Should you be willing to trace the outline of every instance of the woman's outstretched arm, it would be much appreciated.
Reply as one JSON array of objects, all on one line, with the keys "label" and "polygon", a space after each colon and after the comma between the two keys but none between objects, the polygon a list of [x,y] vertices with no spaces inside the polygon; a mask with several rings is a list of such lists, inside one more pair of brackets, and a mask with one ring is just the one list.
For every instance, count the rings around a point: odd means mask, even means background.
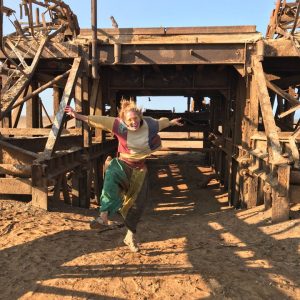
[{"label": "woman's outstretched arm", "polygon": [[72,107],[68,106],[66,106],[65,109],[65,113],[69,116],[76,119],[86,122],[88,122],[88,116],[77,113]]}]

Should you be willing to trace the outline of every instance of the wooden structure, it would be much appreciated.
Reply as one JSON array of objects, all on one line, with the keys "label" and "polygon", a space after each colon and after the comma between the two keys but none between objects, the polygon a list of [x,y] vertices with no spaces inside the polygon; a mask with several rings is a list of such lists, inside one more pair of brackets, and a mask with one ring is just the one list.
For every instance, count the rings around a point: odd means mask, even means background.
[{"label": "wooden structure", "polygon": [[[66,201],[78,206],[89,207],[91,185],[98,196],[101,188],[103,161],[108,153],[115,151],[116,144],[114,140],[107,139],[101,130],[92,130],[77,121],[74,128],[66,128],[67,121],[63,112],[65,107],[74,98],[77,111],[87,114],[105,114],[108,107],[110,115],[116,115],[119,102],[122,97],[179,95],[187,97],[187,111],[183,116],[187,122],[182,130],[203,132],[205,139],[204,147],[210,151],[209,160],[229,194],[230,204],[239,207],[252,207],[264,202],[267,207],[272,206],[272,218],[275,222],[289,219],[289,203],[297,200],[298,186],[290,183],[298,183],[299,154],[298,145],[299,122],[294,125],[294,112],[300,107],[298,87],[300,83],[297,32],[299,9],[299,1],[290,4],[289,27],[285,21],[287,3],[279,0],[271,17],[266,39],[256,31],[256,26],[242,26],[175,28],[129,28],[97,29],[97,0],[92,0],[92,29],[80,29],[76,17],[67,5],[57,0],[40,1],[32,0],[23,0],[20,6],[22,16],[28,19],[27,25],[14,19],[16,33],[3,37],[1,28],[1,76],[2,80],[0,146],[0,193],[13,194],[32,194],[32,204],[47,209],[49,186],[54,186],[54,198],[58,198],[61,190]],[[52,104],[55,117],[47,127],[43,126],[43,113],[45,106],[38,94],[48,88],[53,90]],[[18,128],[22,108],[26,105],[26,128]],[[3,7],[1,0],[1,26],[3,14],[12,15],[11,9]],[[203,105],[204,96],[210,99],[209,104]],[[159,112],[147,112],[151,115],[159,117]],[[67,185],[67,175],[73,180]],[[168,117],[175,117],[174,113],[168,112]]]}]

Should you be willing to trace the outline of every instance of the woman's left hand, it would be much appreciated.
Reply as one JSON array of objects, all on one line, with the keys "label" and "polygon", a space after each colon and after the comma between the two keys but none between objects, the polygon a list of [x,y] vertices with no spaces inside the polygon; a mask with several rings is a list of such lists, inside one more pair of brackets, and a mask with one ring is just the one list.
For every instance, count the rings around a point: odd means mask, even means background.
[{"label": "woman's left hand", "polygon": [[176,119],[172,119],[170,122],[170,125],[172,126],[176,126],[174,125],[179,126],[183,126],[184,124],[182,122],[182,118],[174,118]]}]

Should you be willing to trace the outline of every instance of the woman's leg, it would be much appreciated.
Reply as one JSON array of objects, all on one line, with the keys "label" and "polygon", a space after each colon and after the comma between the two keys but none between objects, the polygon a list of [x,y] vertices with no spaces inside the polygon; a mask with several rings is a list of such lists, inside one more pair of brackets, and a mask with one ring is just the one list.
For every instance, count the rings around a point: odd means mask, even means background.
[{"label": "woman's leg", "polygon": [[132,252],[137,252],[139,251],[139,247],[136,240],[136,233],[137,225],[147,204],[148,200],[148,178],[146,174],[143,184],[137,197],[133,205],[129,210],[124,221],[127,228],[127,233],[123,241],[129,248]]},{"label": "woman's leg", "polygon": [[94,220],[90,224],[91,228],[96,229],[104,225],[108,225],[108,216],[112,216],[114,214],[119,210],[122,205],[122,191],[127,190],[129,185],[128,172],[117,159],[113,159],[106,170],[102,192],[100,199],[100,217]]}]

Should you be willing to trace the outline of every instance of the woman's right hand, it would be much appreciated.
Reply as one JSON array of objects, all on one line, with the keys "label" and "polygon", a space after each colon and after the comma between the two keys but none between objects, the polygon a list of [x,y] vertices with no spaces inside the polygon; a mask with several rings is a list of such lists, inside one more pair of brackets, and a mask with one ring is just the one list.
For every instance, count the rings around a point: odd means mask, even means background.
[{"label": "woman's right hand", "polygon": [[69,116],[73,118],[76,118],[76,112],[71,106],[67,105],[65,108],[65,113]]}]

